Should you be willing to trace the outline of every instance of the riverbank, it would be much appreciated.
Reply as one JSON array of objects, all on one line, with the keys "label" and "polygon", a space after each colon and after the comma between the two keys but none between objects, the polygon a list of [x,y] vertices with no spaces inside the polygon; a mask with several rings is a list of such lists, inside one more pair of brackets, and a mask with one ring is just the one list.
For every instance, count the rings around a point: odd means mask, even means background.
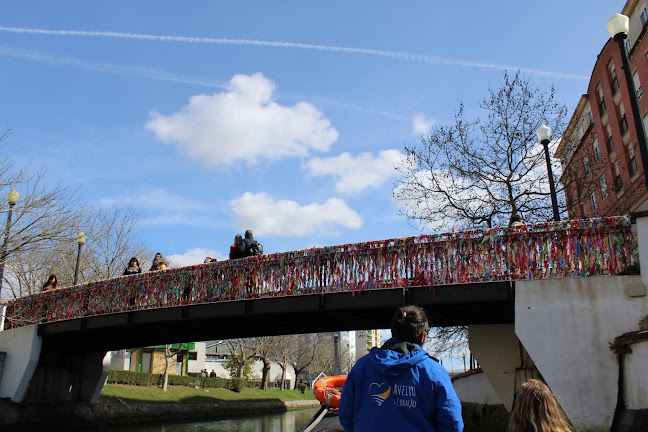
[{"label": "riverbank", "polygon": [[[135,423],[158,422],[168,420],[199,420],[214,419],[239,415],[278,412],[320,406],[309,391],[302,395],[299,391],[271,389],[267,392],[256,389],[246,389],[239,393],[221,389],[199,389],[170,387],[166,393],[157,388],[134,388],[135,386],[113,386],[105,387],[98,402],[94,404],[68,403],[48,404],[41,403],[15,404],[8,402],[0,402],[0,423],[3,431],[34,430],[60,431],[83,430],[104,425]],[[116,393],[130,395],[127,397],[116,397]]]}]

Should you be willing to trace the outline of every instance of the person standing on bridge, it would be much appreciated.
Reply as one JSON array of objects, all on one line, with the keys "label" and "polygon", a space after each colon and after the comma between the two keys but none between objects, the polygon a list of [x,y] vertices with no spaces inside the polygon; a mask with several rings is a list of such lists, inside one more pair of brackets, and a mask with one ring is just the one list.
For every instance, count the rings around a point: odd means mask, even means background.
[{"label": "person standing on bridge", "polygon": [[380,348],[374,347],[369,353],[358,360],[350,372],[343,386],[339,409],[339,421],[346,432],[389,430],[449,432],[463,432],[463,422],[461,414],[461,404],[453,388],[449,375],[443,366],[426,351],[422,347],[429,330],[428,318],[423,308],[416,306],[405,306],[398,308],[391,322],[392,337]]},{"label": "person standing on bridge", "polygon": [[57,277],[55,274],[51,274],[48,278],[45,284],[41,287],[41,292],[43,292],[59,288],[57,281]]},{"label": "person standing on bridge", "polygon": [[123,275],[127,275],[138,274],[142,272],[140,265],[137,258],[136,257],[132,257],[124,271]]},{"label": "person standing on bridge", "polygon": [[151,267],[149,271],[154,271],[163,270],[167,268],[169,264],[168,262],[159,251],[155,256]]}]

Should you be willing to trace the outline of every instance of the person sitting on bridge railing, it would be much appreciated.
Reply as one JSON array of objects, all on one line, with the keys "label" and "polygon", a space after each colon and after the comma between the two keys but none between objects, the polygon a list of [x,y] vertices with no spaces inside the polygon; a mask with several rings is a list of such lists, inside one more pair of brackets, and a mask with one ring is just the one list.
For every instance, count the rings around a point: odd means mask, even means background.
[{"label": "person sitting on bridge railing", "polygon": [[245,257],[261,255],[263,254],[263,246],[257,241],[253,238],[253,234],[252,230],[246,230],[245,235],[245,239],[243,240],[245,248],[244,253]]},{"label": "person sitting on bridge railing", "polygon": [[229,259],[237,259],[245,257],[245,244],[241,235],[237,234],[234,239],[234,243],[230,246]]},{"label": "person sitting on bridge railing", "polygon": [[461,404],[453,388],[449,375],[443,366],[426,351],[422,347],[426,339],[429,328],[428,319],[424,309],[417,306],[406,306],[398,308],[391,322],[392,337],[380,348],[375,347],[366,355],[359,359],[351,370],[343,386],[339,409],[339,420],[345,431],[352,432],[392,430],[414,431],[457,432],[463,431],[463,422],[461,412]]},{"label": "person sitting on bridge railing", "polygon": [[137,274],[142,272],[140,265],[137,258],[136,257],[132,257],[124,271],[123,275],[128,275]]},{"label": "person sitting on bridge railing", "polygon": [[59,288],[57,281],[57,277],[55,274],[51,274],[48,278],[45,284],[42,286],[41,291],[42,292]]},{"label": "person sitting on bridge railing", "polygon": [[149,271],[155,271],[162,270],[166,269],[169,264],[168,262],[159,251],[155,256],[151,267]]}]

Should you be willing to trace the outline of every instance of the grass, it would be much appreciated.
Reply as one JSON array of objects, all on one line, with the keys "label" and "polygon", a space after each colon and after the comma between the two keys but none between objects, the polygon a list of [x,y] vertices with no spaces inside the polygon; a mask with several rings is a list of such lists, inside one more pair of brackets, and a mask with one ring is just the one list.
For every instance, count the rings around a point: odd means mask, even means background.
[{"label": "grass", "polygon": [[103,388],[99,402],[104,403],[154,403],[213,403],[230,401],[271,400],[293,401],[298,400],[315,400],[312,391],[306,390],[304,394],[297,390],[291,390],[269,389],[265,392],[259,389],[244,389],[241,393],[219,388],[201,389],[179,386],[169,386],[167,392],[158,387],[147,387],[111,384],[106,384]]}]

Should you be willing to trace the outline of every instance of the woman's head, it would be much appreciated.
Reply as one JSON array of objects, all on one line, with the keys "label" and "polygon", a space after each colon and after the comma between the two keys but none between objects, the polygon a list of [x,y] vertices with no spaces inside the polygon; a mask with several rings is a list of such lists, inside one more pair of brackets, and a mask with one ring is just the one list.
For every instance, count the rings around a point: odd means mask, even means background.
[{"label": "woman's head", "polygon": [[156,252],[154,259],[158,259],[163,258],[163,256],[159,251],[157,254]]},{"label": "woman's head", "polygon": [[139,263],[136,257],[132,257],[129,262],[129,266],[139,266]]},{"label": "woman's head", "polygon": [[427,333],[429,329],[429,324],[427,315],[424,309],[418,306],[402,306],[397,309],[395,314],[391,321],[391,328],[392,336],[401,339],[414,343],[418,343],[418,339],[422,333]]},{"label": "woman's head", "polygon": [[234,244],[239,245],[243,242],[243,238],[240,234],[236,234],[234,240]]},{"label": "woman's head", "polygon": [[54,286],[57,282],[57,276],[55,274],[51,274],[48,278],[47,283],[50,284],[54,284]]},{"label": "woman's head", "polygon": [[520,391],[516,397],[510,423],[509,432],[524,432],[528,431],[547,432],[569,432],[573,430],[569,420],[560,406],[556,398],[547,385],[540,380],[536,379],[530,379],[523,384]]}]

